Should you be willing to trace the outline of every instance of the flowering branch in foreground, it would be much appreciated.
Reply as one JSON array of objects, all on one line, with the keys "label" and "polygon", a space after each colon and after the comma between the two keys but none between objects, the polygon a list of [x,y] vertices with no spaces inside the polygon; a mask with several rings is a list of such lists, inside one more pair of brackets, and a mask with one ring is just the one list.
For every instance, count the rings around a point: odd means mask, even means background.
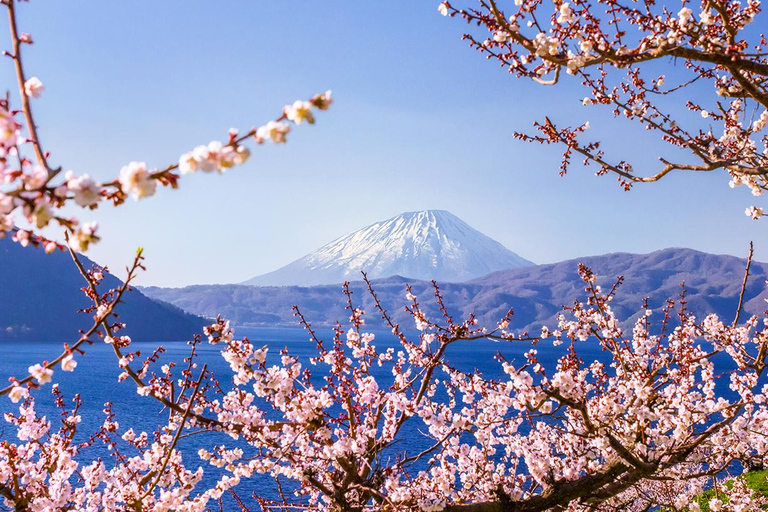
[{"label": "flowering branch in foreground", "polygon": [[[41,96],[45,88],[38,76],[27,79],[22,61],[22,47],[34,43],[30,34],[19,33],[16,18],[17,0],[2,0],[8,11],[12,50],[3,53],[14,62],[22,111],[13,111],[9,97],[0,100],[0,214],[0,237],[13,232],[13,239],[23,245],[43,245],[47,252],[63,249],[63,245],[40,236],[36,231],[56,223],[70,233],[69,243],[80,251],[86,251],[89,245],[99,240],[97,223],[81,223],[75,216],[66,216],[59,211],[68,204],[91,210],[96,209],[106,200],[116,206],[122,204],[129,196],[136,200],[154,195],[158,185],[176,188],[181,175],[196,172],[223,172],[234,166],[245,164],[251,152],[244,144],[251,138],[259,145],[265,142],[284,143],[292,125],[315,122],[314,111],[328,109],[333,102],[330,91],[316,95],[307,101],[298,101],[285,106],[280,116],[264,125],[241,134],[235,129],[230,129],[226,142],[214,141],[181,156],[178,162],[161,169],[152,169],[144,162],[132,161],[121,169],[117,179],[100,184],[86,174],[78,175],[71,170],[61,175],[62,168],[51,168],[49,154],[44,150],[34,120],[32,100]],[[16,212],[20,212],[30,226],[23,229],[17,228]],[[24,148],[31,145],[34,155],[34,160],[24,156]],[[19,116],[23,116],[29,136],[22,136],[23,125]]]},{"label": "flowering branch in foreground", "polygon": [[[464,19],[473,30],[463,35],[470,45],[515,76],[529,78],[550,86],[560,81],[562,72],[577,77],[586,93],[584,106],[601,105],[610,108],[615,116],[628,119],[659,135],[659,139],[676,149],[680,160],[660,159],[661,169],[642,176],[626,159],[615,162],[606,157],[600,141],[583,141],[588,122],[574,128],[559,126],[549,118],[535,125],[538,135],[519,133],[515,136],[525,141],[564,146],[561,173],[566,173],[574,156],[583,160],[584,165],[597,165],[596,175],[612,173],[626,190],[636,183],[655,182],[674,171],[710,172],[723,170],[729,177],[731,187],[746,185],[756,196],[768,189],[768,54],[765,37],[756,28],[765,24],[759,0],[704,0],[696,4],[682,0],[677,7],[649,0],[627,3],[618,0],[568,1],[516,0],[512,2],[478,0],[476,8],[461,8],[446,0],[439,4],[440,14]],[[677,69],[673,84],[664,73],[667,61],[673,61]],[[748,208],[745,214],[756,219],[764,215],[761,207]]]}]

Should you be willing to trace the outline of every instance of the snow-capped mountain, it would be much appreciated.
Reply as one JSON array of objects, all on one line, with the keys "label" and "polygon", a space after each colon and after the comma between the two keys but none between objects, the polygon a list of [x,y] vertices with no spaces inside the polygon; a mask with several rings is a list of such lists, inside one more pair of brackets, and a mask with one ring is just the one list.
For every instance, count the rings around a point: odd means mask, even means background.
[{"label": "snow-capped mountain", "polygon": [[424,280],[434,279],[441,282],[459,282],[482,276],[494,271],[530,266],[534,264],[512,252],[499,243],[476,230],[448,211],[439,209],[404,213],[388,220],[376,223],[342,237],[278,270],[252,278],[242,284],[261,286],[270,286],[335,284],[361,279],[361,270],[366,272],[370,278],[380,278],[395,275]]}]

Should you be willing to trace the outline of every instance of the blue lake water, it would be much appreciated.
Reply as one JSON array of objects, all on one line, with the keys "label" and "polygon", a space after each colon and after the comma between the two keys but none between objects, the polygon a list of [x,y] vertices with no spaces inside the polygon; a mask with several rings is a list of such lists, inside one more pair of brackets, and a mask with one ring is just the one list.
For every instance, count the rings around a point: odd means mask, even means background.
[{"label": "blue lake water", "polygon": [[[100,343],[87,348],[87,355],[78,357],[78,366],[72,374],[57,369],[53,378],[69,401],[78,392],[82,399],[80,432],[83,439],[100,426],[104,419],[103,404],[108,401],[113,403],[120,434],[131,427],[137,432],[144,431],[151,432],[166,419],[167,412],[163,414],[159,405],[152,398],[138,396],[132,381],[116,382],[120,372],[111,346]],[[499,352],[508,360],[524,363],[523,354],[532,347],[528,342],[495,342],[484,340],[458,343],[449,348],[447,359],[462,370],[480,370],[486,378],[503,378],[503,372],[500,364],[493,359]],[[270,358],[276,363],[278,350],[285,348],[306,363],[309,357],[316,354],[315,347],[304,330],[297,328],[241,328],[236,330],[236,337],[246,336],[258,346],[264,344],[270,346]],[[54,343],[0,343],[0,379],[4,382],[11,375],[22,377],[26,375],[28,366],[54,357],[60,353],[62,345]],[[213,485],[219,472],[197,457],[197,450],[223,441],[232,444],[220,434],[207,433],[184,438],[179,444],[188,468],[195,470],[199,465],[205,470],[204,485]],[[131,344],[131,350],[141,350],[143,356],[149,355],[159,344],[167,350],[158,365],[173,361],[181,364],[191,348],[183,342],[157,343],[137,342]],[[224,384],[231,375],[229,367],[220,355],[221,347],[204,343],[198,346],[199,364],[206,363]],[[270,477],[260,476],[244,482],[237,489],[241,497],[249,497],[254,493],[267,497],[275,497],[274,481]],[[49,385],[35,392],[38,412],[47,416],[55,427],[60,412],[54,405]],[[545,368],[553,369],[557,359],[565,353],[566,345],[555,347],[550,340],[544,340],[537,346],[539,358]],[[392,451],[415,451],[427,441],[416,423],[412,424],[403,442],[396,445]],[[596,342],[583,342],[578,345],[579,356],[587,362],[607,359]],[[376,344],[379,349],[397,345],[390,332],[377,332]],[[96,445],[83,453],[84,459],[109,458],[103,446]],[[6,397],[0,397],[0,412],[18,412],[18,408]],[[14,429],[0,420],[0,439],[14,439]],[[320,330],[319,334],[329,348],[332,333]],[[385,373],[380,385],[391,382]],[[316,371],[321,367],[311,367]]]}]

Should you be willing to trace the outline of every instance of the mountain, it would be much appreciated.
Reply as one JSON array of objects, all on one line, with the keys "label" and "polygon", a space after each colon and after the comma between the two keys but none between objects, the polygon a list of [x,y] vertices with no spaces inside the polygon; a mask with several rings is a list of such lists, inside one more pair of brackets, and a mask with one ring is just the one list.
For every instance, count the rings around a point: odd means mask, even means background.
[{"label": "mountain", "polygon": [[365,271],[371,279],[398,275],[425,280],[433,279],[444,282],[461,282],[499,270],[530,266],[534,264],[512,252],[496,241],[479,232],[451,213],[442,209],[403,213],[388,220],[376,223],[337,239],[315,251],[275,271],[252,278],[241,284],[257,286],[269,286],[337,284],[360,279],[360,270]]},{"label": "mountain", "polygon": [[[441,283],[440,288],[450,312],[458,318],[466,318],[471,312],[476,315],[481,325],[491,327],[511,308],[515,311],[512,324],[515,330],[537,331],[543,324],[556,329],[556,318],[563,306],[584,299],[584,285],[577,272],[579,262],[589,266],[598,274],[598,283],[605,288],[611,286],[621,274],[625,278],[613,303],[613,308],[626,325],[635,319],[646,296],[651,308],[659,310],[670,299],[677,299],[681,291],[681,283],[685,282],[687,308],[698,317],[713,311],[726,319],[732,319],[736,309],[746,261],[730,256],[708,254],[688,249],[666,249],[648,254],[618,253],[580,258],[563,262],[501,271],[464,283]],[[164,288],[143,288],[146,295],[172,303],[185,310],[207,316],[221,314],[237,325],[296,325],[290,306],[297,303],[308,320],[319,327],[333,325],[337,320],[343,323],[350,314],[344,310],[345,301],[339,285],[303,287],[259,287],[236,285],[203,285],[176,289]],[[404,311],[406,284],[410,284],[426,311],[435,318],[439,315],[430,282],[399,277],[374,280],[374,287],[381,301],[397,322],[410,328],[414,323]],[[744,319],[765,309],[765,281],[768,276],[768,264],[753,262],[745,295]],[[362,282],[352,282],[353,298],[368,314],[366,322],[369,327],[382,327],[371,298]]]},{"label": "mountain", "polygon": [[[30,247],[24,248],[8,239],[1,239],[0,244],[0,341],[52,341],[72,343],[78,339],[80,330],[89,328],[92,324],[92,314],[77,314],[78,310],[90,306],[90,302],[80,289],[86,284],[68,254],[60,251],[46,255],[43,250]],[[124,303],[117,308],[120,320],[128,325],[122,332],[136,341],[164,341],[187,340],[205,324],[205,320],[193,314],[184,312],[176,306],[148,298],[137,290],[133,289],[124,296]],[[102,286],[104,290],[119,287],[122,281],[107,273]],[[89,258],[81,257],[85,268],[90,269],[93,263]]]}]

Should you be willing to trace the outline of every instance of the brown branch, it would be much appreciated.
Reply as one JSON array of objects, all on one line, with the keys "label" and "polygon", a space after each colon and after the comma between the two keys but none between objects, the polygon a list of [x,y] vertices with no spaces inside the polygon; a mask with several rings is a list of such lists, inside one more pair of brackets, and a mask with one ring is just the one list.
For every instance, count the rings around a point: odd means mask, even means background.
[{"label": "brown branch", "polygon": [[[25,87],[26,79],[21,56],[21,40],[19,36],[17,25],[15,7],[15,0],[5,0],[8,11],[9,23],[13,49],[13,53],[11,56],[14,62],[20,96],[24,114],[38,163],[42,166],[50,173],[52,172],[47,162],[46,156],[41,146],[39,137],[35,123],[30,102]],[[54,172],[49,178],[53,177]]]},{"label": "brown branch", "polygon": [[[663,169],[651,176],[639,176],[608,162],[600,156],[595,154],[586,148],[565,139],[560,132],[547,116],[544,125],[548,130],[547,134],[558,142],[565,144],[570,149],[580,154],[589,160],[601,165],[605,170],[610,171],[630,181],[640,183],[648,183],[658,181],[674,170],[684,170],[698,172],[708,172],[723,168],[730,168],[738,163],[728,160],[710,162],[702,165],[679,164],[670,162],[662,158],[658,158],[664,165]],[[755,174],[761,174],[768,173],[768,169],[757,168]],[[746,174],[753,174],[739,167],[738,172]]]},{"label": "brown branch", "polygon": [[560,480],[540,494],[521,501],[493,501],[468,504],[460,504],[447,506],[445,512],[542,512],[570,502],[580,497],[588,495],[613,482],[630,468],[621,463],[615,463],[601,471],[575,480]]},{"label": "brown branch", "polygon": [[756,61],[740,59],[738,55],[729,55],[729,56],[713,53],[705,52],[691,48],[685,47],[675,47],[661,53],[694,61],[705,62],[718,65],[730,70],[735,69],[745,71],[763,76],[768,76],[768,65]]},{"label": "brown branch", "polygon": [[740,317],[740,315],[743,305],[744,297],[748,280],[750,268],[752,263],[753,253],[753,243],[754,242],[750,241],[748,257],[741,289],[739,297],[739,300],[734,320],[732,326],[734,329],[737,325]]}]

